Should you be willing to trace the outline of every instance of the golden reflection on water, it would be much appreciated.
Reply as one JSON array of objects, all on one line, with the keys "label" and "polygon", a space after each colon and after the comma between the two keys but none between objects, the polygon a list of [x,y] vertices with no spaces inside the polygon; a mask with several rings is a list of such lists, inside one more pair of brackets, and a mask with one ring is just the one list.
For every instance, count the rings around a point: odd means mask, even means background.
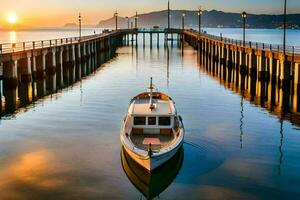
[{"label": "golden reflection on water", "polygon": [[56,177],[50,175],[53,170],[53,161],[55,164],[55,158],[52,154],[45,150],[38,151],[22,155],[2,170],[1,174],[2,180],[0,180],[0,193],[5,194],[4,199],[22,199],[20,188],[20,184],[29,188],[34,188],[37,190],[49,190],[54,189],[60,187],[64,185],[64,181]]},{"label": "golden reflection on water", "polygon": [[16,31],[10,31],[9,34],[10,43],[16,43],[17,39],[17,36]]}]

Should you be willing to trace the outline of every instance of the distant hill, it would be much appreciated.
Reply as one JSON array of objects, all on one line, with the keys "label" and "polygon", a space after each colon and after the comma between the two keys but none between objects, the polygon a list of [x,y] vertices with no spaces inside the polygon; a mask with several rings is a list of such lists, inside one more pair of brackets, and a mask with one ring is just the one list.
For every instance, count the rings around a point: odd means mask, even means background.
[{"label": "distant hill", "polygon": [[[76,28],[77,29],[79,25],[75,23],[67,23],[62,27],[64,28],[71,29],[75,29]],[[83,23],[82,28],[94,28],[97,26],[95,25],[89,25],[84,24]]]},{"label": "distant hill", "polygon": [[64,25],[64,28],[75,28],[79,26],[75,23],[68,23]]},{"label": "distant hill", "polygon": [[[218,27],[231,28],[235,28],[242,27],[242,21],[240,13],[228,13],[220,11],[214,10],[209,11],[204,11],[202,17],[202,25],[205,27],[210,27],[214,28]],[[283,15],[267,15],[247,14],[247,28],[281,28],[283,24]],[[139,27],[151,27],[155,26],[166,27],[167,25],[167,10],[163,10],[139,15],[138,24]],[[184,11],[186,15],[185,19],[185,23],[187,27],[198,27],[198,18],[197,11],[171,10],[171,27],[181,27],[181,22],[182,14]],[[291,14],[287,16],[288,28],[299,29],[300,27],[300,14]],[[115,28],[115,19],[113,16],[112,18],[105,20],[99,22],[98,27],[105,28]],[[127,28],[127,22],[125,18],[119,17],[118,20],[118,24],[120,28]],[[134,17],[130,17],[130,21],[134,22]]]}]

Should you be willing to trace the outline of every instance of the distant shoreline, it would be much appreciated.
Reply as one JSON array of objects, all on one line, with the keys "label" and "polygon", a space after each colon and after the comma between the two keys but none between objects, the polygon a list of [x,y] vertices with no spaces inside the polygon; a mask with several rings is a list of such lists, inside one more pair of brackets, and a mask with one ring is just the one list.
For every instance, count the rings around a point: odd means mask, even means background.
[{"label": "distant shoreline", "polygon": [[[18,32],[23,31],[71,31],[78,30],[78,28],[77,27],[71,28],[56,27],[50,28],[46,27],[48,28],[27,28],[11,29],[5,29],[7,28],[1,29],[0,27],[0,31],[3,32],[14,31]],[[82,29],[85,30],[91,30],[98,29],[96,30],[103,29],[103,28],[84,27]]]},{"label": "distant shoreline", "polygon": [[[71,28],[67,28],[57,27],[58,28],[52,27],[54,28],[33,28],[15,29],[1,29],[0,27],[0,32],[8,32],[15,31],[13,32],[31,31],[69,31],[74,31],[78,30],[78,27]],[[241,29],[243,28],[231,27],[202,27],[202,29]],[[247,30],[284,30],[281,28],[247,28]],[[115,28],[109,27],[110,28],[106,28],[94,27],[96,28],[90,27],[84,27],[83,30],[99,30],[108,29],[112,30]],[[300,30],[300,28],[287,28],[287,30]],[[189,27],[185,28],[188,29],[189,29]],[[194,26],[193,29],[196,29]]]}]

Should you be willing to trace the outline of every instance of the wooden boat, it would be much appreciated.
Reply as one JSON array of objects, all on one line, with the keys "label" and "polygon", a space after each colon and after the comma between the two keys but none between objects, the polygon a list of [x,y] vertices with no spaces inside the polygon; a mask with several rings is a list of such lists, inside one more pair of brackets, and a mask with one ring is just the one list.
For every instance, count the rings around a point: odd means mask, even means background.
[{"label": "wooden boat", "polygon": [[181,147],[176,154],[168,161],[158,168],[151,173],[151,174],[133,160],[127,153],[124,148],[122,148],[121,155],[121,160],[123,169],[128,178],[133,185],[148,199],[152,199],[160,195],[173,181],[176,177],[182,165],[184,157],[184,151]]},{"label": "wooden boat", "polygon": [[177,113],[173,99],[162,92],[153,92],[152,77],[148,91],[137,95],[130,102],[128,112],[124,119],[121,127],[120,136],[121,142],[125,150],[133,160],[150,172],[157,168],[172,158],[183,144],[184,134],[185,132],[181,117]]}]

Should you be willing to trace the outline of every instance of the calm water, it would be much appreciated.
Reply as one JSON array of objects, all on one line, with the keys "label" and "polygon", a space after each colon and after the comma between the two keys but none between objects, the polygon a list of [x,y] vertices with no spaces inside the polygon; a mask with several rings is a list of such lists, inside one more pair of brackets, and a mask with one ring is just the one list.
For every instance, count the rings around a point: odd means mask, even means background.
[{"label": "calm water", "polygon": [[[50,30],[44,29],[46,30],[34,30],[14,31],[1,31],[0,29],[0,43],[15,43],[29,41],[47,40],[52,39],[67,38],[72,37],[76,37],[80,36],[78,30],[74,29],[58,29],[60,30],[54,29]],[[102,29],[98,28],[93,29],[87,28],[83,28],[82,31],[82,36],[89,35],[93,35],[95,30],[96,34],[102,33]]]},{"label": "calm water", "polygon": [[[186,45],[183,55],[175,43],[173,48],[166,49],[153,47],[139,48],[124,47],[119,49],[116,57],[93,74],[65,89],[41,99],[11,115],[6,115],[0,122],[0,194],[2,199],[28,199],[32,200],[51,199],[143,199],[138,180],[132,181],[130,174],[133,167],[128,167],[121,155],[121,145],[119,139],[119,129],[130,99],[139,92],[144,91],[151,75],[156,87],[170,95],[175,101],[179,112],[183,117],[186,130],[185,144],[183,148],[183,156],[179,156],[177,163],[183,162],[169,169],[170,177],[157,176],[159,180],[170,179],[170,183],[161,187],[160,199],[186,199],[187,195],[189,199],[291,199],[300,195],[300,134],[299,127],[277,115],[271,114],[268,110],[250,102],[208,73],[205,67],[197,64],[197,52]],[[11,95],[21,97],[17,92]]]},{"label": "calm water", "polygon": [[[283,44],[283,30],[275,29],[247,29],[246,32],[246,39],[247,41],[251,41],[270,44]],[[234,28],[223,28],[225,29],[217,28],[206,28],[208,29],[203,29],[208,32],[207,33],[219,36],[222,32],[223,37],[231,38],[239,40],[242,40],[243,31],[242,29]],[[287,45],[292,46],[300,46],[300,30],[287,30]]]}]

